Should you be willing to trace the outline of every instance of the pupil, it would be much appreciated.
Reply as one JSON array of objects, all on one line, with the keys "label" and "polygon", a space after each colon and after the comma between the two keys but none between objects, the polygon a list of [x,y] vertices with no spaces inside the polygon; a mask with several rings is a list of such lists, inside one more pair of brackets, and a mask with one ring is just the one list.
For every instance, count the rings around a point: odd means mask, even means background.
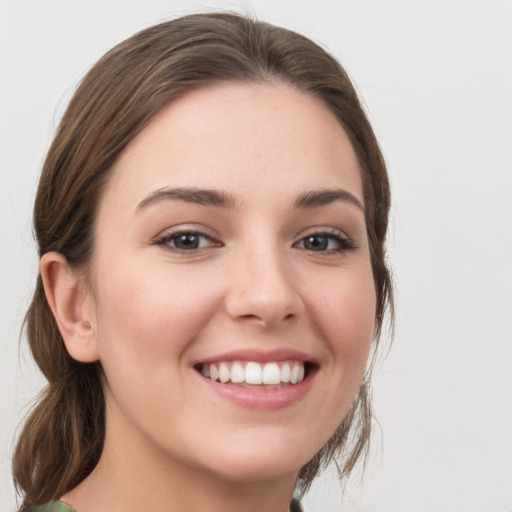
[{"label": "pupil", "polygon": [[305,246],[307,249],[317,251],[324,250],[327,248],[328,242],[327,237],[323,236],[310,236],[312,237],[307,237],[305,241]]},{"label": "pupil", "polygon": [[180,249],[195,249],[198,247],[199,239],[198,235],[190,234],[185,234],[177,237],[175,242],[175,246]]}]

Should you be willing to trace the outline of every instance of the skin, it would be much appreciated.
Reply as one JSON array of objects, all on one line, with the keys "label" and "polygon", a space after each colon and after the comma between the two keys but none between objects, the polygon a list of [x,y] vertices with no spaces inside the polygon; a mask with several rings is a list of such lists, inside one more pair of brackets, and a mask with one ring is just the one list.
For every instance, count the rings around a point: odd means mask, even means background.
[{"label": "skin", "polygon": [[[102,361],[107,408],[106,444],[99,465],[83,483],[62,498],[81,512],[169,511],[221,510],[286,512],[299,469],[328,441],[350,407],[364,373],[373,334],[376,302],[363,209],[345,198],[307,209],[293,207],[301,193],[328,189],[345,190],[363,205],[363,194],[357,158],[341,125],[329,110],[316,99],[282,84],[248,85],[228,84],[194,91],[164,108],[121,155],[98,206],[94,253],[85,282],[70,269],[61,255],[52,252],[42,257],[41,270],[48,297],[70,354],[80,361]],[[238,349],[272,350],[278,348],[301,350],[316,364],[306,396],[278,410],[259,410],[239,406],[213,392],[194,368],[196,362]],[[167,187],[217,190],[231,195],[235,204],[219,207],[164,197],[154,198],[155,192]],[[169,235],[177,230],[204,232],[199,249],[176,253]],[[317,233],[328,237],[328,250],[311,250],[303,240]],[[345,249],[345,238],[350,238],[353,248]]]}]

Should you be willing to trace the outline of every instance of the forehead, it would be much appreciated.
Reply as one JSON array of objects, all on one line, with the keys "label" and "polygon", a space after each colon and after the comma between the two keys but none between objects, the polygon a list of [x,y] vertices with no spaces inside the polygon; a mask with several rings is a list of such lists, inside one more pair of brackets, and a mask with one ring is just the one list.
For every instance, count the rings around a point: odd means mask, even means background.
[{"label": "forehead", "polygon": [[103,206],[114,200],[121,206],[131,208],[150,192],[163,187],[193,187],[218,188],[243,196],[247,191],[249,196],[282,196],[283,192],[292,193],[306,189],[342,187],[363,201],[362,187],[357,159],[348,137],[332,112],[319,100],[284,84],[277,83],[256,85],[224,84],[193,91],[164,107],[128,146],[116,164],[102,201]]}]

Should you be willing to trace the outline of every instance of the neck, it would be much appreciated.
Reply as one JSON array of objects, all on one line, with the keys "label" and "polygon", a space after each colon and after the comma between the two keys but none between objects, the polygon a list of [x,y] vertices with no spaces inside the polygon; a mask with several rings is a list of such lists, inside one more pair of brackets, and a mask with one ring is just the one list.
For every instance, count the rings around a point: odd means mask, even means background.
[{"label": "neck", "polygon": [[247,479],[236,481],[176,460],[164,454],[156,447],[149,449],[146,445],[143,449],[135,443],[126,442],[126,436],[111,436],[107,434],[104,449],[99,463],[90,475],[74,489],[62,497],[62,501],[69,504],[79,512],[139,512],[144,509],[153,512],[197,512],[207,510],[211,512],[288,512],[297,474],[291,474],[267,480],[253,480]]}]

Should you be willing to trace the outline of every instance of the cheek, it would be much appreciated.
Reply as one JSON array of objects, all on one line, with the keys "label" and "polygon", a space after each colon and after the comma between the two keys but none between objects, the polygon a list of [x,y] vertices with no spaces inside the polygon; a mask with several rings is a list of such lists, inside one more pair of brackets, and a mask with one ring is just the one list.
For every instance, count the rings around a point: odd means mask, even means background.
[{"label": "cheek", "polygon": [[113,413],[116,418],[127,417],[135,424],[140,424],[142,418],[160,416],[164,424],[171,425],[184,405],[179,397],[187,397],[187,389],[183,387],[184,377],[190,370],[186,356],[187,350],[195,341],[217,308],[218,301],[214,295],[216,287],[205,285],[204,276],[196,272],[196,277],[180,268],[171,272],[171,265],[149,263],[138,265],[132,260],[125,263],[118,257],[115,266],[104,264],[97,267],[103,270],[95,276],[98,315],[97,340],[101,363],[104,370],[107,396],[111,397],[107,401],[114,410],[121,410],[123,414]]},{"label": "cheek", "polygon": [[316,329],[328,350],[325,359],[320,366],[322,381],[329,383],[322,387],[320,396],[315,397],[318,401],[318,414],[309,420],[311,429],[318,433],[316,440],[319,447],[327,442],[342,422],[350,408],[359,389],[365,372],[374,332],[376,298],[371,270],[363,264],[360,269],[352,267],[344,272],[339,269],[327,278],[320,276],[310,288],[309,310]]},{"label": "cheek", "polygon": [[338,280],[333,279],[325,292],[319,294],[316,310],[321,319],[318,323],[323,331],[324,338],[328,341],[333,359],[342,370],[341,375],[345,382],[348,380],[356,382],[358,386],[364,372],[374,333],[375,323],[376,297],[373,279],[370,268],[363,265],[363,267],[349,273]]},{"label": "cheek", "polygon": [[210,286],[201,273],[186,272],[179,268],[173,272],[171,266],[163,264],[145,264],[138,265],[132,261],[122,266],[119,258],[115,267],[103,265],[103,272],[97,276],[98,332],[100,354],[103,359],[108,359],[115,350],[115,357],[130,359],[142,363],[146,360],[151,360],[158,365],[168,361],[171,354],[177,358],[194,339],[217,308],[218,301],[215,295],[215,286]]}]

